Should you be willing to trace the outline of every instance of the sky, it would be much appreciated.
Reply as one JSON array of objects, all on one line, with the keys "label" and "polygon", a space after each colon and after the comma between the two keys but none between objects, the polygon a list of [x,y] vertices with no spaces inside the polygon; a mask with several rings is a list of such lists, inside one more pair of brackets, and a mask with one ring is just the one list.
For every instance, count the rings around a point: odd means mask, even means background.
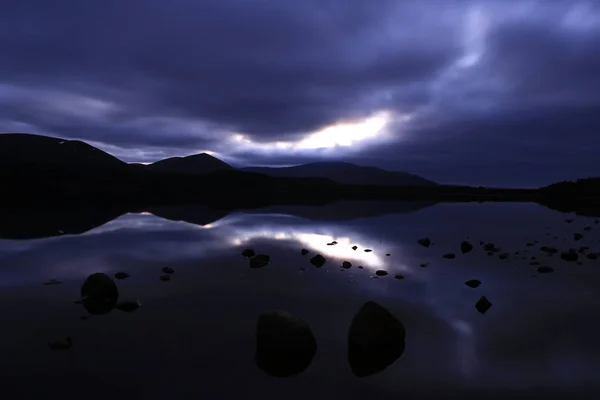
[{"label": "sky", "polygon": [[105,0],[98,2],[74,0],[3,0],[0,15],[0,132],[21,132],[84,140],[128,162],[152,162],[163,158],[208,152],[235,166],[285,166],[317,161],[343,161],[414,173],[442,183],[527,187],[600,174],[597,154],[600,148],[600,2],[571,0],[509,1],[428,0],[193,0]]}]

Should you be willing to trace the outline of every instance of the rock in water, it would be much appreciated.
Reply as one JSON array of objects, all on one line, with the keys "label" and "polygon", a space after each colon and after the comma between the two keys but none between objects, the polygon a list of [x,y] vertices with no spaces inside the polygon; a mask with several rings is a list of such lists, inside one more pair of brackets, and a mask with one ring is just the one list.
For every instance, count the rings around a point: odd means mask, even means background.
[{"label": "rock in water", "polygon": [[168,274],[173,274],[175,272],[173,268],[169,267],[163,267],[162,270],[163,273]]},{"label": "rock in water", "polygon": [[63,282],[56,279],[51,279],[47,281],[42,284],[48,286],[53,285],[62,284]]},{"label": "rock in water", "polygon": [[357,250],[358,247],[355,245],[353,247],[352,245],[352,250]]},{"label": "rock in water", "polygon": [[465,282],[465,285],[472,288],[476,288],[481,285],[481,281],[474,279],[472,279]]},{"label": "rock in water", "polygon": [[554,269],[550,267],[546,266],[541,266],[537,268],[537,272],[543,274],[547,273],[551,273],[554,272]]},{"label": "rock in water", "polygon": [[270,256],[265,254],[259,254],[254,257],[250,259],[250,268],[261,268],[267,266],[270,262]]},{"label": "rock in water", "polygon": [[348,358],[351,370],[358,377],[366,377],[381,372],[396,361],[404,353],[406,333],[403,324],[386,309],[377,303],[371,301],[364,304],[354,317],[349,328],[348,341]]},{"label": "rock in water", "polygon": [[49,348],[53,350],[66,350],[72,347],[73,343],[72,337],[68,336],[64,338],[59,338],[50,340],[48,343]]},{"label": "rock in water", "polygon": [[252,249],[249,248],[244,250],[241,253],[242,256],[246,258],[251,258],[255,256],[256,254],[256,252]]},{"label": "rock in water", "polygon": [[395,277],[395,279],[401,280],[405,278],[405,276],[401,274],[397,274],[393,277]]},{"label": "rock in water", "polygon": [[170,275],[168,275],[164,274],[166,275],[162,275],[158,278],[162,281],[170,281]]},{"label": "rock in water", "polygon": [[130,277],[130,275],[128,273],[124,272],[118,272],[114,274],[114,277],[117,279],[125,279]]},{"label": "rock in water", "polygon": [[352,264],[350,262],[346,261],[345,260],[342,264],[342,266],[344,269],[348,269],[351,268]]},{"label": "rock in water", "polygon": [[504,260],[508,259],[509,255],[510,257],[509,253],[502,253],[499,255],[499,259]]},{"label": "rock in water", "polygon": [[384,270],[378,270],[374,273],[378,276],[384,276],[388,275],[388,272]]},{"label": "rock in water", "polygon": [[141,306],[141,302],[139,300],[135,300],[133,301],[126,301],[118,303],[116,306],[117,309],[126,312],[132,312],[136,310]]},{"label": "rock in water", "polygon": [[301,251],[301,255],[305,256],[306,255],[309,253],[309,250],[304,248]]},{"label": "rock in water", "polygon": [[570,251],[566,252],[562,252],[561,255],[561,259],[565,260],[566,261],[577,261],[579,257],[577,253],[575,252]]},{"label": "rock in water", "polygon": [[320,268],[325,264],[326,260],[324,257],[319,254],[316,255],[310,259],[310,263],[315,266],[315,267]]},{"label": "rock in water", "polygon": [[582,239],[583,237],[584,236],[580,233],[574,233],[574,235],[573,236],[575,241],[578,241]]},{"label": "rock in water", "polygon": [[284,311],[269,311],[261,314],[258,318],[256,332],[256,351],[255,358],[257,366],[269,375],[279,377],[287,377],[299,374],[308,368],[317,351],[317,344],[312,332],[306,322]]},{"label": "rock in water", "polygon": [[446,253],[448,254],[444,254],[442,257],[446,259],[453,259],[457,256],[453,253]]},{"label": "rock in water", "polygon": [[463,241],[461,244],[461,251],[463,254],[471,252],[473,249],[473,245],[466,241]]},{"label": "rock in water", "polygon": [[482,314],[484,314],[492,305],[492,303],[484,296],[483,296],[476,302],[475,306],[478,311]]},{"label": "rock in water", "polygon": [[119,295],[118,289],[114,281],[107,275],[103,273],[94,273],[85,280],[80,291],[82,300],[81,301],[84,307],[90,314],[97,315],[105,314],[111,311],[117,304]]},{"label": "rock in water", "polygon": [[430,238],[426,237],[424,238],[422,238],[417,241],[418,244],[424,247],[430,247],[431,243],[431,242]]},{"label": "rock in water", "polygon": [[372,252],[372,249],[364,249],[364,252]]}]

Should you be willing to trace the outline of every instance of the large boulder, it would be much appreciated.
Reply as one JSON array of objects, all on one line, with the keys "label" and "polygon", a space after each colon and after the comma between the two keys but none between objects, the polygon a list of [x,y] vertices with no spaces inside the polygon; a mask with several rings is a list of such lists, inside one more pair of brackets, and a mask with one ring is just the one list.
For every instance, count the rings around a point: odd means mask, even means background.
[{"label": "large boulder", "polygon": [[81,298],[81,302],[86,310],[91,314],[96,315],[101,315],[109,312],[114,309],[118,301],[119,295],[118,289],[114,281],[107,275],[103,273],[93,273],[84,282],[80,290]]},{"label": "large boulder", "polygon": [[358,377],[366,377],[381,372],[396,361],[404,353],[406,333],[403,324],[385,308],[374,302],[370,301],[365,303],[354,317],[349,328],[348,343],[348,358],[351,370]]},{"label": "large boulder", "polygon": [[287,377],[299,374],[308,368],[317,351],[317,343],[307,323],[285,311],[276,310],[262,313],[258,319],[256,333],[256,350],[255,359],[258,367],[269,375],[280,377]]}]

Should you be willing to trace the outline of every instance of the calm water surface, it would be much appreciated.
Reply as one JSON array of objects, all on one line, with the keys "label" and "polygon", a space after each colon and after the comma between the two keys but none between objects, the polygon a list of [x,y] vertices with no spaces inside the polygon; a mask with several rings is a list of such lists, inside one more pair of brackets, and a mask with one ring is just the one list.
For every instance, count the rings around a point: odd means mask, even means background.
[{"label": "calm water surface", "polygon": [[[557,213],[534,204],[439,204],[413,211],[382,216],[349,219],[366,213],[359,204],[320,208],[277,208],[230,214],[210,223],[212,213],[200,207],[185,209],[162,209],[157,214],[194,223],[164,219],[150,213],[124,215],[82,234],[27,240],[0,240],[0,314],[3,323],[0,333],[0,362],[6,398],[138,398],[142,399],[259,397],[265,399],[384,398],[455,398],[457,393],[479,395],[491,392],[504,399],[512,391],[532,395],[545,389],[557,397],[572,395],[597,397],[600,380],[600,262],[580,254],[581,265],[545,254],[538,248],[544,244],[563,250],[588,246],[588,252],[600,251],[600,227],[593,219]],[[254,361],[256,320],[261,311],[284,309],[308,322],[318,342],[318,352],[308,369],[294,378],[273,378],[257,368]],[[369,299],[380,303],[402,321],[407,331],[406,351],[395,363],[377,375],[360,379],[350,372],[346,352],[348,328],[356,311]],[[120,270],[132,276],[117,282],[121,300],[138,299],[143,305],[132,314],[116,310],[83,321],[84,307],[76,304],[81,284],[90,273],[101,272],[112,275]],[[254,270],[240,254],[245,247],[272,256],[270,265]],[[478,241],[492,242],[511,255],[507,261],[485,254]],[[66,335],[73,337],[73,347],[65,351],[52,351],[47,340]],[[303,247],[328,258],[324,268],[316,269],[300,251]],[[483,294],[494,304],[484,315],[477,312],[474,305]],[[540,275],[530,263],[532,256],[556,272]],[[169,283],[158,280],[165,265],[176,269]],[[469,254],[460,254],[460,243],[467,238],[476,248]],[[426,249],[415,242],[426,235],[435,243]],[[483,281],[475,290],[463,284],[470,278]],[[60,285],[43,286],[49,278],[65,281]],[[372,278],[378,268],[389,272],[389,276]],[[343,260],[354,264],[349,270],[339,270]],[[447,252],[456,252],[456,259],[441,258]],[[573,241],[574,231],[585,235],[580,241]],[[395,280],[394,274],[404,274],[405,280]]]}]

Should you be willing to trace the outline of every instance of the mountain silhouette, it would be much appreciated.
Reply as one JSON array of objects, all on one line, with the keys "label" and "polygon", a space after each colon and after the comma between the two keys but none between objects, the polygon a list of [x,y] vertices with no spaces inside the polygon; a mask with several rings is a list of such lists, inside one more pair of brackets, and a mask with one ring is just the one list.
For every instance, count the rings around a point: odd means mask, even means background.
[{"label": "mountain silhouette", "polygon": [[220,171],[233,170],[233,167],[215,157],[205,153],[204,153],[183,157],[175,157],[164,159],[148,165],[146,168],[157,171],[185,174],[202,174]]},{"label": "mountain silhouette", "polygon": [[241,170],[265,174],[272,176],[289,178],[294,177],[315,177],[328,178],[340,184],[365,185],[393,185],[416,186],[430,186],[437,185],[437,183],[413,174],[395,171],[389,171],[374,167],[361,166],[345,162],[316,162],[296,166],[276,168],[264,167],[252,167],[244,168]]},{"label": "mountain silhouette", "polygon": [[99,149],[79,140],[68,140],[39,135],[19,133],[0,134],[0,165],[18,167],[55,167],[107,169],[122,168],[128,167],[126,163],[111,155]]}]

